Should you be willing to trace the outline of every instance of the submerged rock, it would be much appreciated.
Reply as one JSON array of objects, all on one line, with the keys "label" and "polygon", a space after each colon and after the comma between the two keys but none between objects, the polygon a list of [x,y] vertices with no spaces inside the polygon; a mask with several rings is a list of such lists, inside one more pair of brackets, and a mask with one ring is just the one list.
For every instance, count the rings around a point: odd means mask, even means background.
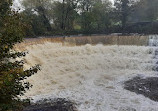
[{"label": "submerged rock", "polygon": [[23,111],[77,111],[75,104],[76,105],[75,103],[65,99],[59,98],[58,99],[52,100],[46,100],[40,101],[33,105],[31,105],[25,108]]},{"label": "submerged rock", "polygon": [[141,77],[137,76],[139,77],[135,77],[125,82],[124,83],[124,88],[127,90],[134,92],[138,94],[141,94],[145,96],[146,97],[150,98],[151,100],[158,101],[158,77],[149,77],[145,78]]}]

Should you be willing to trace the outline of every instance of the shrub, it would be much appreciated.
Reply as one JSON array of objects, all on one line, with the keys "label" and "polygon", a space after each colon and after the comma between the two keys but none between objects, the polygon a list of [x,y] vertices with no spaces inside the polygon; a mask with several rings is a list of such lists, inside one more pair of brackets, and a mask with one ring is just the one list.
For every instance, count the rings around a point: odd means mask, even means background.
[{"label": "shrub", "polygon": [[14,45],[14,44],[22,42],[23,38],[24,36],[25,38],[25,24],[21,22],[21,18],[22,19],[17,12],[11,10],[12,0],[0,0],[0,110],[4,111],[9,110],[21,110],[23,106],[23,102],[24,103],[27,101],[25,100],[20,100],[19,97],[25,93],[27,89],[28,89],[32,86],[27,82],[24,82],[23,80],[37,72],[39,70],[39,66],[38,65],[33,67],[28,70],[24,70],[23,64],[24,66],[24,62],[23,60],[19,61],[16,60],[17,57],[21,57],[25,56],[25,52],[17,52],[13,49]]}]

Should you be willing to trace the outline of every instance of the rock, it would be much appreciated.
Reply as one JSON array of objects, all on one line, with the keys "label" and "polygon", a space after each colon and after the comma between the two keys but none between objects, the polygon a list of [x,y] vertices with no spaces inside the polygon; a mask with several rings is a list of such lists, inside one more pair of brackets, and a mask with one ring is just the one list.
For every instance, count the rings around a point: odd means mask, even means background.
[{"label": "rock", "polygon": [[149,77],[145,78],[137,76],[138,77],[135,77],[129,80],[124,82],[124,88],[127,90],[134,92],[138,94],[141,94],[145,96],[146,97],[150,98],[151,100],[158,101],[158,77]]},{"label": "rock", "polygon": [[58,99],[52,100],[47,101],[47,100],[40,101],[34,105],[31,105],[25,108],[23,111],[77,111],[76,106],[76,104],[72,102],[65,99],[59,98]]}]

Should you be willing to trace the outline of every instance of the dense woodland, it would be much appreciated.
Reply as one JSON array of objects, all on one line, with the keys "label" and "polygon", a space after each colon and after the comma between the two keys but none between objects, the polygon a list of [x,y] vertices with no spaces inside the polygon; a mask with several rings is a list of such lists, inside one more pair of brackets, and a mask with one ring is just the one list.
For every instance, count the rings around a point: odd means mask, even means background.
[{"label": "dense woodland", "polygon": [[22,20],[28,23],[29,27],[27,30],[27,35],[32,37],[42,35],[63,35],[86,34],[100,34],[121,33],[128,34],[128,33],[151,34],[158,33],[158,0],[114,0],[114,5],[108,0],[62,0],[58,1],[52,0],[23,0],[21,3],[24,9],[21,14],[25,18]]}]

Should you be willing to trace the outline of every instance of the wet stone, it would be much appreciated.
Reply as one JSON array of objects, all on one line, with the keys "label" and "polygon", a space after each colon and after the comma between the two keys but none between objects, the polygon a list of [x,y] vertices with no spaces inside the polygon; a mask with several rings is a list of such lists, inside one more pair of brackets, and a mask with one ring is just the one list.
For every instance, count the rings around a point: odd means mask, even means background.
[{"label": "wet stone", "polygon": [[50,100],[44,100],[40,101],[33,105],[31,105],[25,108],[23,111],[78,111],[76,107],[76,104],[75,103],[65,99],[59,98],[58,99]]},{"label": "wet stone", "polygon": [[137,76],[138,77],[135,77],[129,80],[124,82],[124,87],[127,91],[128,90],[132,92],[135,92],[137,94],[141,94],[145,96],[146,97],[150,98],[151,100],[158,101],[158,77],[149,77],[145,78]]}]

